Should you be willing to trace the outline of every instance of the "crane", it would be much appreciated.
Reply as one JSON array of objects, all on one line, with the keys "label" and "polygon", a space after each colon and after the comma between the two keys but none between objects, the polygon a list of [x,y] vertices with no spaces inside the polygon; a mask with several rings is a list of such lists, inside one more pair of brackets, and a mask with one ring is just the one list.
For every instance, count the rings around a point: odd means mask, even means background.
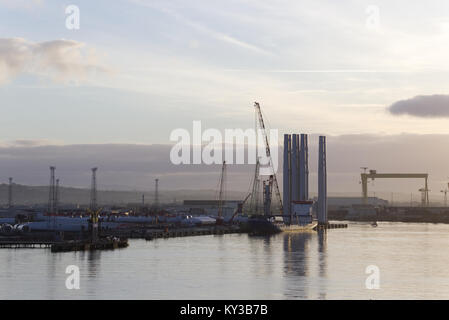
[{"label": "crane", "polygon": [[282,215],[283,211],[283,206],[279,188],[273,163],[271,156],[271,152],[270,148],[266,131],[264,122],[260,106],[258,102],[254,102],[254,106],[258,116],[259,124],[260,127],[263,135],[263,139],[265,143],[266,152],[266,156],[268,157],[273,173],[273,182],[276,195],[279,201],[280,211]]},{"label": "crane", "polygon": [[241,203],[238,204],[238,208],[235,211],[229,221],[229,225],[230,224],[234,221],[233,220],[237,215],[241,209],[248,199],[252,194],[250,192],[244,199]]},{"label": "crane", "polygon": [[252,191],[250,195],[251,195],[250,204],[249,210],[250,214],[257,214],[258,210],[259,198],[259,193],[260,181],[259,177],[260,169],[260,163],[259,159],[257,159],[254,177],[252,184]]},{"label": "crane", "polygon": [[223,161],[222,169],[221,174],[220,181],[218,207],[218,214],[217,223],[221,223],[223,219],[222,215],[223,213],[223,198],[224,188],[226,169],[226,161]]},{"label": "crane", "polygon": [[263,188],[264,202],[263,200],[264,206],[264,215],[267,216],[271,215],[271,211],[270,211],[272,195],[273,179],[273,175],[269,175],[269,180],[265,181],[263,181]]},{"label": "crane", "polygon": [[98,239],[99,233],[98,235],[99,227],[99,217],[102,210],[102,208],[93,210],[93,209],[88,208],[86,213],[89,213],[90,217],[89,222],[89,226],[91,233],[91,242],[96,242]]},{"label": "crane", "polygon": [[422,206],[429,206],[429,196],[428,194],[430,190],[428,188],[428,173],[378,173],[377,170],[369,170],[369,173],[361,173],[362,193],[362,198],[363,204],[368,204],[368,179],[375,180],[373,179],[388,178],[423,178],[425,183],[425,187],[418,191],[422,192],[423,197],[422,202],[423,200]]}]

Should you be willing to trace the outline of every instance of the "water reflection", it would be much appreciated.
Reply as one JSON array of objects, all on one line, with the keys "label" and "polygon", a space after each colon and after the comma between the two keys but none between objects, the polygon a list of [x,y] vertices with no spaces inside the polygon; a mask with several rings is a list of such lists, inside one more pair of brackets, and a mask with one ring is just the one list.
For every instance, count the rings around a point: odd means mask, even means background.
[{"label": "water reflection", "polygon": [[92,250],[94,251],[89,251],[88,250],[87,255],[88,273],[89,277],[95,278],[98,273],[99,275],[101,264],[100,265],[101,260],[101,251],[99,250]]},{"label": "water reflection", "polygon": [[[56,283],[55,279],[55,275],[59,272],[65,272],[65,268],[64,270],[58,270],[57,268],[57,264],[60,259],[60,255],[56,255],[47,253],[46,255],[47,257],[47,274],[46,278],[51,280],[54,283]],[[49,299],[56,299],[57,297],[57,290],[55,285],[48,285],[50,286],[45,286],[46,292],[46,297]]]},{"label": "water reflection", "polygon": [[313,234],[306,232],[308,233],[284,233],[284,253],[285,261],[284,265],[285,273],[298,276],[306,276],[308,271],[307,265],[308,255],[308,244]]},{"label": "water reflection", "polygon": [[306,232],[308,233],[287,233],[283,234],[284,258],[285,290],[285,296],[288,298],[297,298],[306,299],[308,296],[308,288],[309,286],[307,277],[309,270],[308,271],[309,255],[309,242],[312,237],[312,233]]},{"label": "water reflection", "polygon": [[[286,298],[301,299],[305,299],[309,298],[316,299],[326,299],[327,275],[327,235],[326,231],[321,231],[317,232],[295,233],[283,233],[284,265],[285,290],[284,294]],[[312,238],[316,238],[317,242],[311,242]]]},{"label": "water reflection", "polygon": [[279,264],[276,256],[277,250],[272,250],[276,243],[275,236],[248,236],[249,243],[252,263],[250,264],[253,266],[252,273],[255,277],[256,280],[267,276],[272,274],[276,272],[275,267]]},{"label": "water reflection", "polygon": [[319,276],[318,285],[318,299],[326,299],[326,295],[327,287],[326,283],[327,279],[327,230],[319,230],[317,238],[318,238],[318,272]]},{"label": "water reflection", "polygon": [[[449,295],[447,276],[448,256],[441,253],[449,241],[449,225],[383,223],[377,228],[353,223],[350,234],[347,230],[331,230],[318,232],[289,234],[283,233],[269,237],[252,237],[242,234],[227,235],[219,237],[205,237],[170,239],[151,242],[140,240],[131,240],[130,247],[123,250],[82,252],[52,253],[48,250],[0,250],[0,259],[3,263],[4,272],[0,274],[0,298],[5,299],[123,299],[169,299],[202,299],[207,298],[216,299],[342,299],[447,299]],[[365,267],[374,263],[382,269],[381,291],[365,290]],[[81,275],[81,290],[67,290],[64,283],[69,275],[65,273],[67,265],[79,265]]]},{"label": "water reflection", "polygon": [[270,237],[266,237],[263,242],[264,254],[264,263],[266,267],[266,273],[271,274],[275,271],[274,270],[273,268],[275,264],[275,258],[273,255],[272,248],[273,246],[270,240]]},{"label": "water reflection", "polygon": [[[101,274],[101,250],[96,250],[92,251],[87,251],[87,267],[88,273],[87,295],[92,297],[96,296],[97,286],[99,282],[102,277]],[[109,281],[113,281],[112,279],[108,279]]]}]

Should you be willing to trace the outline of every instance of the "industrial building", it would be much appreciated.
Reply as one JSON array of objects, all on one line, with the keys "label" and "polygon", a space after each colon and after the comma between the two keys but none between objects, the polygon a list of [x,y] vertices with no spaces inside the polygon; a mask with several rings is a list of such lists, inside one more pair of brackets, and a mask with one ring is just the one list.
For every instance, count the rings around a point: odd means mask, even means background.
[{"label": "industrial building", "polygon": [[[192,215],[203,215],[218,216],[218,212],[219,208],[220,200],[184,200],[181,210]],[[223,217],[231,217],[237,209],[239,204],[242,203],[242,200],[223,200],[222,209],[222,213]]]},{"label": "industrial building", "polygon": [[[360,197],[328,197],[327,200],[328,210],[334,210],[343,208],[347,208],[359,205],[363,203],[363,199]],[[367,197],[366,202],[367,200],[367,205],[376,206],[389,206],[389,201],[376,197]],[[314,196],[313,201],[315,202],[319,199]]]}]

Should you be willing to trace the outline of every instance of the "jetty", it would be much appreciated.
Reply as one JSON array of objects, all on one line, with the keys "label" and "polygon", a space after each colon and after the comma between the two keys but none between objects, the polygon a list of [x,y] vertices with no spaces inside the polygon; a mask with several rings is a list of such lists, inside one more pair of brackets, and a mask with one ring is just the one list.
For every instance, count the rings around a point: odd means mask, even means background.
[{"label": "jetty", "polygon": [[104,250],[111,250],[115,249],[128,247],[128,239],[101,239],[94,242],[86,241],[72,241],[53,243],[51,246],[51,252],[60,252],[81,251]]},{"label": "jetty", "polygon": [[313,229],[316,231],[321,230],[332,229],[343,228],[347,228],[348,226],[348,224],[344,223],[327,223],[325,224],[319,224]]},{"label": "jetty", "polygon": [[146,240],[151,240],[159,238],[163,238],[186,237],[191,236],[214,235],[219,235],[235,233],[244,233],[243,229],[238,226],[232,225],[228,226],[213,226],[195,227],[183,228],[167,229],[153,229],[147,230],[145,237]]}]

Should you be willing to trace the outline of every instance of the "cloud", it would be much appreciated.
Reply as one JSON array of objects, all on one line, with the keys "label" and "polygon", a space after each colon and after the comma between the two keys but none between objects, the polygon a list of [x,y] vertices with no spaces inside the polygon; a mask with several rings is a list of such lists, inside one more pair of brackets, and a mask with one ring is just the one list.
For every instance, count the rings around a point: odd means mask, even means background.
[{"label": "cloud", "polygon": [[24,147],[35,147],[42,146],[55,145],[59,145],[58,141],[43,139],[32,139],[34,140],[28,139],[17,139],[12,141],[2,142],[0,140],[0,149],[3,148]]},{"label": "cloud", "polygon": [[97,62],[96,56],[94,50],[85,50],[85,44],[72,40],[56,40],[41,42],[32,42],[22,38],[0,38],[0,84],[7,82],[23,73],[33,74],[42,77],[49,77],[56,81],[78,81],[86,79],[89,75],[95,72],[105,72],[109,70]]},{"label": "cloud", "polygon": [[169,7],[162,7],[152,2],[147,2],[139,0],[132,1],[138,5],[149,7],[158,10],[175,19],[194,29],[199,32],[206,34],[211,37],[223,42],[242,48],[261,54],[266,55],[272,55],[272,53],[257,46],[248,42],[236,38],[228,34],[223,33],[206,26],[195,21],[187,18],[176,11],[168,8]]},{"label": "cloud", "polygon": [[449,117],[449,95],[430,95],[426,96],[422,95],[413,98],[396,102],[389,107],[388,110],[391,114],[396,115],[409,115],[417,117],[430,118],[438,118]]},{"label": "cloud", "polygon": [[0,0],[0,5],[3,6],[11,8],[24,8],[28,9],[32,8],[36,6],[40,6],[43,4],[43,0]]}]

